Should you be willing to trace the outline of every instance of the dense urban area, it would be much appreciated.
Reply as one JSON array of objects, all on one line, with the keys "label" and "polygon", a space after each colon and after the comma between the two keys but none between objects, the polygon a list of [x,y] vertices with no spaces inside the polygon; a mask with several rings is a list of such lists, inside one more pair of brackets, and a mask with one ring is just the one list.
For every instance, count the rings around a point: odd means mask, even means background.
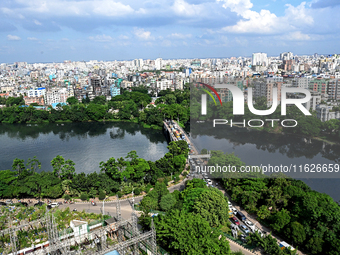
[{"label": "dense urban area", "polygon": [[[284,130],[279,123],[272,126],[266,125],[259,130],[268,132],[292,134],[334,143],[339,141],[340,127],[340,55],[329,55],[297,56],[289,51],[274,57],[268,57],[266,53],[254,53],[250,59],[245,57],[217,59],[159,59],[153,60],[137,59],[130,61],[92,61],[53,63],[28,63],[0,64],[0,124],[7,125],[18,123],[34,124],[99,121],[122,121],[139,123],[144,127],[162,130],[169,139],[168,152],[160,159],[152,161],[138,157],[136,151],[129,152],[125,158],[110,158],[99,163],[100,172],[85,173],[77,170],[73,161],[57,154],[51,162],[52,172],[44,171],[39,160],[39,156],[27,159],[14,158],[12,169],[1,169],[0,174],[0,254],[193,254],[269,254],[273,255],[294,254],[340,254],[340,207],[330,196],[314,191],[301,181],[279,175],[274,178],[258,173],[249,174],[244,178],[217,178],[213,175],[195,172],[196,166],[209,165],[232,165],[238,168],[245,165],[237,156],[219,151],[198,151],[190,140],[188,132],[192,120],[208,121],[219,115],[199,116],[201,104],[190,97],[202,94],[201,85],[231,84],[239,87],[247,101],[249,88],[253,89],[254,105],[256,109],[267,109],[273,103],[273,89],[287,87],[308,89],[311,93],[311,100],[304,105],[313,115],[304,117],[294,106],[287,109],[287,119],[296,119],[299,124],[295,129]],[[210,100],[208,106],[232,119],[232,93],[227,90],[218,90],[224,106],[216,106]],[[246,106],[245,118],[255,118]],[[269,116],[274,119],[278,117],[279,109]],[[91,212],[84,209],[98,208],[102,204],[101,210]],[[301,94],[290,94],[290,98],[301,98]],[[257,115],[256,119],[264,119],[269,117]],[[105,200],[114,210],[108,209]],[[278,103],[282,96],[278,93]]]}]

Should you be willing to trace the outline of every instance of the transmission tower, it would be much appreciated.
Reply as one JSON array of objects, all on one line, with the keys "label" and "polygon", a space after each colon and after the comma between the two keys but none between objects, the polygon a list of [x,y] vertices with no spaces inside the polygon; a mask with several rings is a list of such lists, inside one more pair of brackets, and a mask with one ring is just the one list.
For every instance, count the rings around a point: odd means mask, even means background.
[{"label": "transmission tower", "polygon": [[12,255],[17,255],[16,238],[17,240],[16,236],[16,232],[15,229],[12,225],[12,221],[10,217],[8,218],[10,225],[10,229],[9,234],[10,232],[10,238],[12,250]]}]

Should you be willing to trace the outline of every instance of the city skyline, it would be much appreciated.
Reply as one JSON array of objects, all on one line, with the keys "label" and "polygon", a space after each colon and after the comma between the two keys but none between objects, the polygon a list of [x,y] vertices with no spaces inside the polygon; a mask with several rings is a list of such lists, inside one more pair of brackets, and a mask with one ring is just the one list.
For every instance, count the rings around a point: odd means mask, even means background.
[{"label": "city skyline", "polygon": [[338,52],[337,42],[339,38],[340,22],[332,19],[340,9],[340,2],[333,0],[314,0],[309,2],[286,0],[267,1],[241,0],[177,0],[169,2],[132,1],[117,2],[106,0],[89,1],[85,0],[30,1],[15,0],[0,2],[0,34],[0,62],[10,63],[22,61],[31,63],[40,62],[61,62],[65,60],[78,61],[95,59],[104,61],[117,60],[131,60],[136,58],[153,59],[160,57],[164,59],[215,58],[250,56],[255,52],[265,52],[270,56],[278,56],[281,52],[290,51],[297,55],[330,54]]}]

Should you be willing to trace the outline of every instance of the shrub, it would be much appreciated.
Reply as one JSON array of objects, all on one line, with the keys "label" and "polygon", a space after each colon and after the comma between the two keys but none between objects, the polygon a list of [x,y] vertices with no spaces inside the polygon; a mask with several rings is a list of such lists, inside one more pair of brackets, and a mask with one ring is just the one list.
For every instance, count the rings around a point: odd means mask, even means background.
[{"label": "shrub", "polygon": [[98,198],[100,199],[98,200],[102,200],[105,199],[106,195],[104,191],[100,191],[99,194]]},{"label": "shrub", "polygon": [[165,185],[168,186],[168,182],[170,181],[170,177],[165,177],[163,182],[164,182]]},{"label": "shrub", "polygon": [[66,194],[63,196],[65,200],[70,200],[71,199],[70,195]]},{"label": "shrub", "polygon": [[148,193],[149,192],[151,188],[152,188],[154,187],[150,184],[148,184],[145,189],[145,192]]},{"label": "shrub", "polygon": [[80,197],[80,198],[82,201],[86,201],[88,199],[88,195],[86,193],[82,193]]},{"label": "shrub", "polygon": [[137,189],[134,189],[134,193],[136,196],[140,195],[141,192],[139,188],[135,188]]},{"label": "shrub", "polygon": [[118,198],[121,198],[122,196],[122,192],[120,191],[117,192]]}]

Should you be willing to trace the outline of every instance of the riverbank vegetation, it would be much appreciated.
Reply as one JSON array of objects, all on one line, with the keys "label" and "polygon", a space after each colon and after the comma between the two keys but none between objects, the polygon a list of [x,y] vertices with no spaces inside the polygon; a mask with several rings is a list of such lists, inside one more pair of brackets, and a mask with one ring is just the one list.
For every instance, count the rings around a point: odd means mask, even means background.
[{"label": "riverbank vegetation", "polygon": [[[261,174],[257,174],[253,173],[246,176],[235,173],[221,179],[224,187],[231,197],[231,199],[239,204],[248,212],[256,216],[259,221],[272,229],[274,233],[280,236],[293,246],[298,248],[311,254],[326,254],[333,255],[340,254],[340,206],[328,195],[311,190],[303,181],[293,179],[280,175],[271,177]],[[233,154],[225,154],[220,151],[213,151],[211,159],[209,161],[209,165],[231,165],[236,166],[238,171],[245,164]],[[252,242],[261,245],[261,243],[258,239],[254,238]]]},{"label": "riverbank vegetation", "polygon": [[139,158],[135,151],[129,152],[125,158],[111,158],[104,162],[100,162],[100,173],[94,172],[89,174],[81,173],[76,174],[75,164],[71,159],[66,160],[61,156],[57,156],[50,162],[53,168],[53,172],[37,172],[41,167],[39,160],[35,157],[26,161],[17,158],[13,160],[12,170],[4,170],[0,171],[0,198],[59,198],[64,196],[75,197],[92,198],[105,195],[116,195],[121,196],[125,194],[131,194],[134,189],[135,194],[150,190],[151,186],[156,184],[158,179],[172,175],[176,176],[184,170],[189,150],[186,141],[177,141],[170,143],[168,147],[169,151],[161,158],[154,162]]},{"label": "riverbank vegetation", "polygon": [[22,97],[14,98],[0,98],[0,101],[8,107],[0,108],[0,123],[35,123],[76,122],[99,121],[131,121],[138,122],[145,125],[145,127],[151,127],[158,128],[163,127],[163,120],[166,118],[172,119],[176,118],[182,123],[188,123],[190,114],[189,103],[190,95],[188,86],[183,90],[164,90],[158,93],[159,98],[151,104],[152,100],[151,95],[147,94],[148,90],[145,87],[135,88],[131,91],[123,90],[121,95],[116,96],[107,102],[105,96],[97,96],[91,102],[88,98],[83,99],[81,104],[76,98],[72,97],[67,99],[67,105],[59,105],[54,109],[48,106],[47,110],[38,109],[31,105],[27,107],[23,106],[24,102]]}]

